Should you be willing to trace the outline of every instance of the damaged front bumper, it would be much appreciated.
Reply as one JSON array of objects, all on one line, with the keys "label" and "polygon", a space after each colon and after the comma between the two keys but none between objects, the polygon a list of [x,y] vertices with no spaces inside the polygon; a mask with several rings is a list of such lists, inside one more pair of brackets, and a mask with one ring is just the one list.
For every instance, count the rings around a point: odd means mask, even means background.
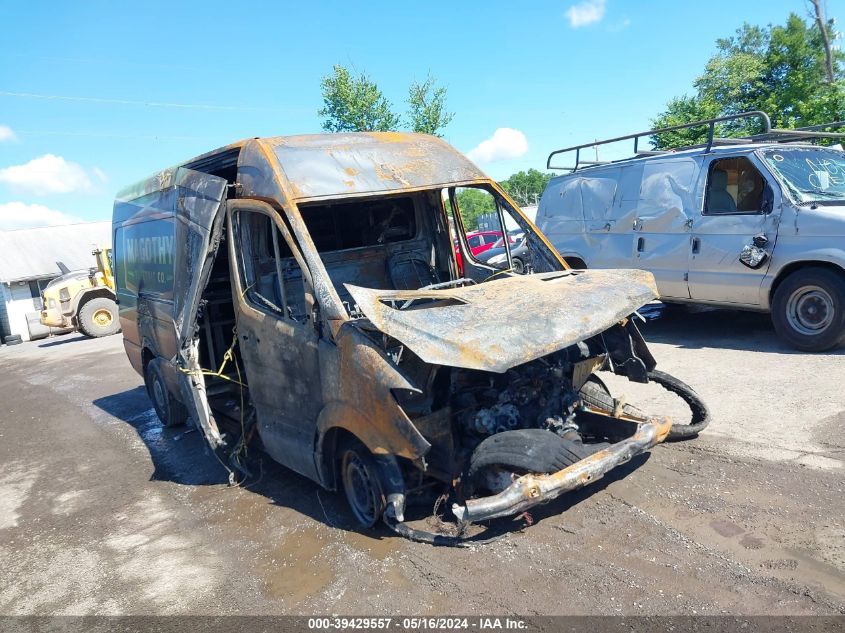
[{"label": "damaged front bumper", "polygon": [[459,521],[474,522],[517,514],[539,504],[545,503],[565,493],[595,481],[611,470],[666,439],[672,425],[671,418],[651,418],[639,426],[634,434],[560,471],[545,475],[527,474],[520,477],[500,493],[486,497],[467,500],[464,505],[453,504],[452,511]]}]

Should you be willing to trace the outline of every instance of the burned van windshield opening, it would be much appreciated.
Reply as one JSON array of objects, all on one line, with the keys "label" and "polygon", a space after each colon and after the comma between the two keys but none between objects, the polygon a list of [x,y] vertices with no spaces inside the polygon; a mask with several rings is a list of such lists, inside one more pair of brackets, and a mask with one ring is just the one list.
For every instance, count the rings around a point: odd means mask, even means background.
[{"label": "burned van windshield opening", "polygon": [[547,258],[550,253],[541,253],[542,248],[537,240],[528,239],[530,231],[512,204],[493,189],[480,186],[456,187],[444,201],[449,217],[450,225],[455,237],[453,241],[456,260],[461,276],[480,282],[495,278],[502,273],[525,274],[555,270],[557,263]]},{"label": "burned van windshield opening", "polygon": [[302,216],[318,252],[327,252],[387,244],[409,240],[415,237],[417,230],[413,198],[408,197],[393,197],[389,198],[361,200],[350,202],[302,206]]},{"label": "burned van windshield opening", "polygon": [[454,277],[447,227],[441,206],[438,202],[439,191],[422,191],[407,195],[394,195],[300,205],[301,215],[338,296],[350,315],[357,316],[355,304],[346,287],[350,285],[376,289],[413,290],[449,281]]}]

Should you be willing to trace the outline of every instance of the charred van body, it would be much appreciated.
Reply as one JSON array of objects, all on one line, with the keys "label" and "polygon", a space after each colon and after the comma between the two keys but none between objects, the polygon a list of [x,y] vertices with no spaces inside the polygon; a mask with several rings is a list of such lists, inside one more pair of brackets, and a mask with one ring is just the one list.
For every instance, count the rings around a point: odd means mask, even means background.
[{"label": "charred van body", "polygon": [[[706,422],[706,411],[692,390],[655,370],[655,363],[630,315],[657,295],[652,274],[641,271],[571,271],[546,240],[497,185],[442,140],[418,134],[370,133],[253,139],[217,150],[123,190],[114,205],[114,245],[117,292],[127,355],[144,379],[160,419],[172,426],[192,419],[212,447],[240,454],[252,440],[277,461],[331,489],[342,488],[358,521],[369,526],[384,518],[400,532],[407,497],[435,484],[448,492],[455,518],[464,523],[513,514],[587,483],[671,435],[694,435]],[[655,379],[684,396],[693,408],[693,426],[679,427],[612,398],[597,374],[609,370],[639,383]],[[521,229],[528,247],[522,274],[489,266],[473,257],[465,239],[477,221],[468,210],[471,198],[485,205],[501,231]],[[462,268],[456,264],[455,242],[462,256]]]}]

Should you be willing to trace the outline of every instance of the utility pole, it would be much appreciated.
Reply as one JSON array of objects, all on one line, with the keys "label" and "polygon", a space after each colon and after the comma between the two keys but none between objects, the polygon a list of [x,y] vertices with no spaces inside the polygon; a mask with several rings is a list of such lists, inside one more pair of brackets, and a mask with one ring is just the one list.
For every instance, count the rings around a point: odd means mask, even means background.
[{"label": "utility pole", "polygon": [[813,7],[815,16],[815,20],[819,28],[824,48],[825,58],[825,70],[827,83],[833,83],[835,79],[834,73],[833,58],[830,40],[828,33],[822,5],[822,0],[811,0]]}]

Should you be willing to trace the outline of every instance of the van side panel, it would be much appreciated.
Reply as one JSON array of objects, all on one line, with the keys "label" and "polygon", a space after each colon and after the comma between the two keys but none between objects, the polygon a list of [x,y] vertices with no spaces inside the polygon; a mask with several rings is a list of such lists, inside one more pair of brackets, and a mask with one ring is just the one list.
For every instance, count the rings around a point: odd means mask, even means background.
[{"label": "van side panel", "polygon": [[610,167],[584,173],[580,178],[585,226],[585,241],[588,253],[587,266],[597,268],[627,268],[631,266],[632,249],[631,224],[630,216],[636,195],[632,198],[625,195],[627,186],[635,192],[639,190],[639,180],[635,178],[635,182],[628,186],[632,170],[628,168]]},{"label": "van side panel", "polygon": [[151,192],[133,200],[119,200],[115,203],[113,221],[113,251],[116,292],[119,309],[119,317],[127,353],[134,368],[142,374],[141,352],[146,347],[156,356],[171,358],[175,355],[177,342],[173,325],[173,297],[175,233],[175,190]]},{"label": "van side panel", "polygon": [[181,341],[189,341],[196,327],[196,315],[202,289],[207,281],[216,247],[210,249],[211,234],[222,225],[221,205],[226,193],[226,179],[179,167],[166,170],[121,192],[115,203],[113,214],[115,277],[120,323],[123,330],[126,351],[135,370],[143,372],[143,350],[164,359],[163,374],[172,395],[187,405],[191,391],[180,386],[185,380],[176,370]]},{"label": "van side panel", "polygon": [[691,247],[690,231],[696,211],[695,185],[700,161],[692,158],[674,158],[644,162],[642,168],[642,178],[636,212],[632,225],[634,230],[634,253],[633,266],[650,271],[654,274],[661,297],[686,299],[690,297],[687,280]]},{"label": "van side panel", "polygon": [[564,257],[577,257],[586,261],[584,256],[586,249],[583,211],[579,178],[570,175],[557,177],[551,180],[541,196],[536,217],[537,226],[560,254]]}]

